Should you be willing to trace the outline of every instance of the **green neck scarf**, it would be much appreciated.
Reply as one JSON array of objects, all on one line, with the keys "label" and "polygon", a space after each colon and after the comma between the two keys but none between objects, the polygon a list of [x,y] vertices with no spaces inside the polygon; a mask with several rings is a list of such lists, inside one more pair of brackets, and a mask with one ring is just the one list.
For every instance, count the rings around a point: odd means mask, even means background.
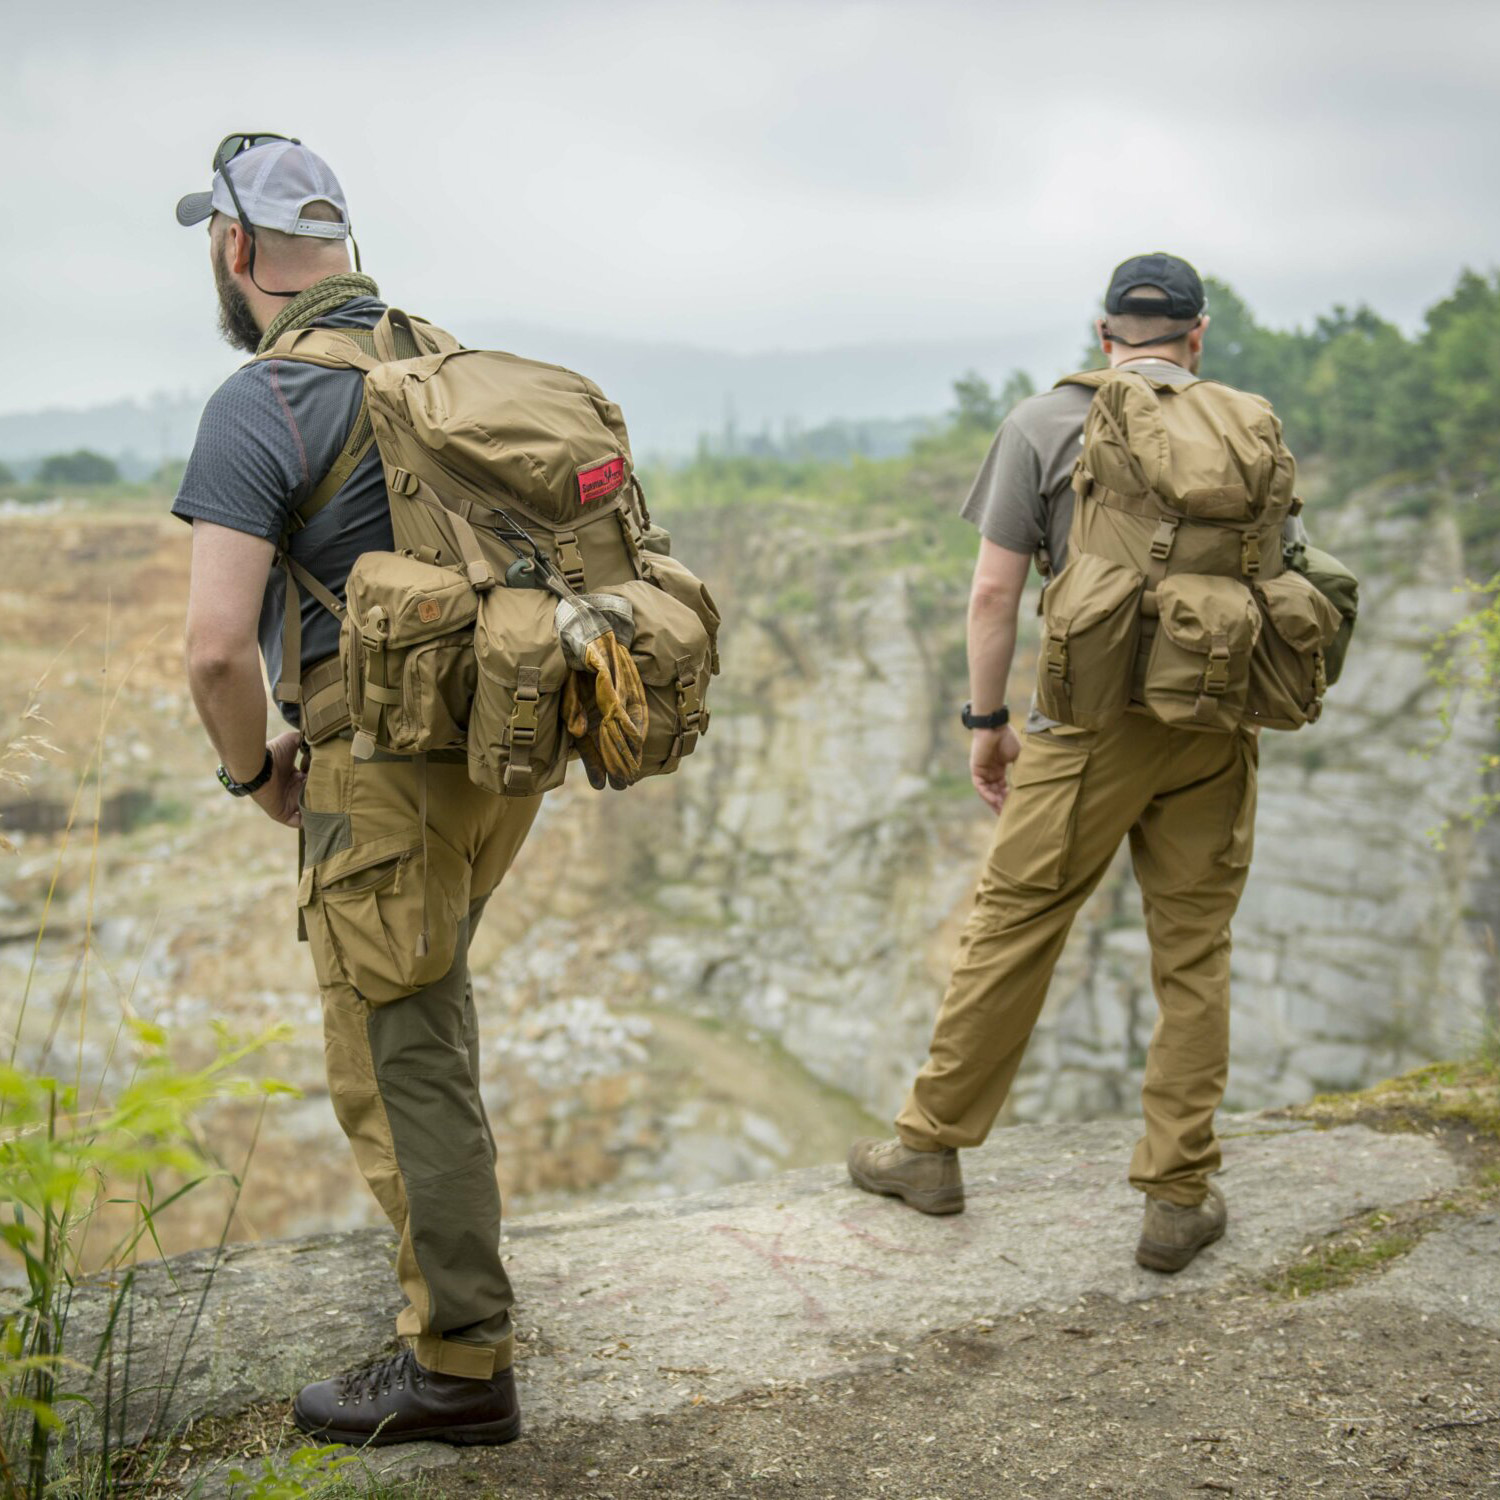
[{"label": "green neck scarf", "polygon": [[306,327],[316,320],[356,297],[379,297],[379,289],[374,280],[360,273],[344,272],[324,278],[295,296],[265,330],[257,350],[258,355],[267,352],[281,335],[291,329]]}]

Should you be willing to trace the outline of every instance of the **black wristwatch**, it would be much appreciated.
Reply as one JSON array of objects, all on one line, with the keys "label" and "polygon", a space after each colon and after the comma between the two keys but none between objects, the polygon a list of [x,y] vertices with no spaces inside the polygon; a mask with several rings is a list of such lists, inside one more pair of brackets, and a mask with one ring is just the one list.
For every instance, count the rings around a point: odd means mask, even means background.
[{"label": "black wristwatch", "polygon": [[964,704],[961,714],[961,722],[966,729],[996,730],[1008,724],[1011,716],[1008,707],[1003,706],[989,714],[975,715],[972,711],[972,702]]},{"label": "black wristwatch", "polygon": [[271,778],[274,768],[274,756],[268,745],[262,768],[254,778],[246,782],[236,782],[222,764],[217,768],[217,777],[222,786],[233,796],[240,797],[249,796],[263,787]]}]

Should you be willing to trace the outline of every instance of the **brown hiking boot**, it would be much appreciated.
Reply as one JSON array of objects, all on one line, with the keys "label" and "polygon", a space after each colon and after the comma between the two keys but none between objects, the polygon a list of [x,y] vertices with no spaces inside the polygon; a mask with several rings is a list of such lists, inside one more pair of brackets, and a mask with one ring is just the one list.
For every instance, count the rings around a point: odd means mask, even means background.
[{"label": "brown hiking boot", "polygon": [[381,1446],[422,1440],[467,1445],[508,1443],[520,1435],[521,1421],[513,1375],[509,1368],[486,1379],[449,1376],[423,1369],[409,1349],[359,1369],[303,1387],[293,1404],[295,1426],[319,1442]]},{"label": "brown hiking boot", "polygon": [[958,1213],[964,1209],[964,1192],[957,1150],[948,1147],[935,1151],[915,1151],[899,1140],[860,1139],[853,1144],[846,1160],[853,1184],[868,1192],[897,1197],[923,1213],[938,1215]]},{"label": "brown hiking boot", "polygon": [[1186,1267],[1201,1249],[1223,1237],[1227,1222],[1227,1207],[1223,1194],[1210,1183],[1207,1197],[1198,1205],[1187,1207],[1148,1197],[1141,1236],[1136,1251],[1138,1265],[1163,1273],[1177,1272]]}]

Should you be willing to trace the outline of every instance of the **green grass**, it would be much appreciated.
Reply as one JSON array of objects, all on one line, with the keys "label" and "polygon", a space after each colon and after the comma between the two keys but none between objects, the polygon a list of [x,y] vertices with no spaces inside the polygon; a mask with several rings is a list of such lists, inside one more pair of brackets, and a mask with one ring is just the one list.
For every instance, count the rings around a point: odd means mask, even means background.
[{"label": "green grass", "polygon": [[[1420,1235],[1400,1230],[1390,1230],[1340,1239],[1312,1249],[1300,1260],[1267,1278],[1263,1285],[1275,1295],[1295,1299],[1344,1287],[1408,1253],[1419,1240]],[[1383,1216],[1376,1215],[1371,1218],[1378,1222]]]},{"label": "green grass", "polygon": [[1405,1123],[1414,1129],[1433,1122],[1464,1124],[1487,1136],[1500,1139],[1500,1051],[1492,1038],[1486,1038],[1473,1058],[1432,1063],[1360,1091],[1320,1095],[1293,1113],[1326,1125],[1349,1123],[1371,1114],[1398,1125]]}]

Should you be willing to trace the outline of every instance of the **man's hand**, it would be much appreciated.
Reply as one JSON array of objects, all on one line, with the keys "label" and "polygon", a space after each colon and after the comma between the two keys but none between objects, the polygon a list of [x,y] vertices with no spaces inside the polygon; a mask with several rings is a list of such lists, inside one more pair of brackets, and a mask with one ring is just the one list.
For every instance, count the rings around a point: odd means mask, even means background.
[{"label": "man's hand", "polygon": [[301,828],[300,793],[307,776],[296,764],[302,735],[296,730],[289,730],[268,743],[274,761],[272,775],[266,784],[250,796],[273,821],[294,828]]},{"label": "man's hand", "polygon": [[996,730],[976,730],[972,732],[970,763],[971,779],[982,800],[998,815],[1001,811],[1008,792],[1007,769],[1021,754],[1020,739],[1008,724]]}]

